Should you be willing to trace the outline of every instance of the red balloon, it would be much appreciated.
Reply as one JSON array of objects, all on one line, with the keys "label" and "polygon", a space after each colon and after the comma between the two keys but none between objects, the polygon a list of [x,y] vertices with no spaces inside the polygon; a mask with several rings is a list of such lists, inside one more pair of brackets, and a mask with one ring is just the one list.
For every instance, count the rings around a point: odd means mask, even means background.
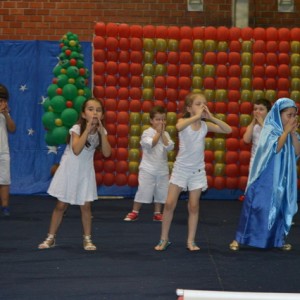
[{"label": "red balloon", "polygon": [[141,105],[142,105],[140,100],[139,100],[134,99],[130,101],[129,108],[131,112],[140,112],[141,110]]},{"label": "red balloon", "polygon": [[123,23],[119,25],[119,36],[122,38],[128,38],[130,35],[130,26],[127,24]]},{"label": "red balloon", "polygon": [[107,138],[109,142],[110,146],[114,148],[116,145],[116,136],[114,135],[107,135]]},{"label": "red balloon", "polygon": [[214,151],[209,150],[205,150],[205,163],[213,163],[214,157]]},{"label": "red balloon", "polygon": [[[207,179],[208,188],[212,188],[214,184],[213,181],[213,177],[208,175],[207,176],[206,175]],[[182,299],[183,300],[183,296]],[[177,299],[179,300],[179,298]]]},{"label": "red balloon", "polygon": [[114,86],[107,86],[105,89],[105,97],[108,98],[117,98],[118,92],[116,87]]},{"label": "red balloon", "polygon": [[138,88],[142,86],[142,80],[141,76],[131,76],[130,80],[130,84],[131,88],[135,87],[139,87]]},{"label": "red balloon", "polygon": [[228,137],[233,138],[238,138],[240,137],[239,132],[239,128],[236,126],[231,126],[232,131],[228,136]]},{"label": "red balloon", "polygon": [[117,119],[117,116],[115,111],[107,111],[105,114],[105,121],[107,124],[110,123],[115,123]]},{"label": "red balloon", "polygon": [[102,172],[103,168],[103,161],[101,160],[94,160],[94,168],[96,173],[101,172]]},{"label": "red balloon", "polygon": [[234,114],[228,114],[226,117],[226,121],[228,125],[233,126],[238,126],[239,124],[239,119],[238,115]]},{"label": "red balloon", "polygon": [[228,61],[230,65],[240,65],[241,59],[241,54],[237,52],[230,52],[228,55]]},{"label": "red balloon", "polygon": [[228,71],[228,75],[231,77],[240,77],[241,75],[241,67],[238,65],[230,65]]},{"label": "red balloon", "polygon": [[253,45],[253,49],[252,49],[254,53],[257,52],[265,52],[266,50],[266,45],[265,41],[261,40],[256,40]]},{"label": "red balloon", "polygon": [[251,40],[253,37],[253,29],[249,27],[245,27],[241,29],[241,36],[242,40],[247,41],[247,40]]},{"label": "red balloon", "polygon": [[123,186],[127,184],[127,178],[126,174],[125,174],[119,173],[121,174],[117,174],[115,178],[115,184],[118,186]]},{"label": "red balloon", "polygon": [[220,41],[227,41],[229,38],[229,30],[228,28],[224,26],[221,26],[217,28],[217,40]]},{"label": "red balloon", "polygon": [[244,102],[240,104],[240,113],[243,114],[251,114],[253,110],[253,104],[250,102]]},{"label": "red balloon", "polygon": [[156,38],[160,38],[167,39],[168,37],[168,27],[163,25],[158,25],[160,26],[156,26]]},{"label": "red balloon", "polygon": [[277,67],[273,65],[268,65],[267,67],[266,65],[265,72],[266,77],[271,78],[275,78],[277,75]]},{"label": "red balloon", "polygon": [[178,87],[178,78],[174,76],[168,76],[166,79],[166,85],[169,90],[169,88],[173,89],[177,89]]},{"label": "red balloon", "polygon": [[249,165],[250,161],[251,153],[248,151],[240,151],[239,156],[239,160],[240,164],[247,165]]},{"label": "red balloon", "polygon": [[229,37],[231,41],[239,41],[239,40],[241,37],[241,28],[237,27],[231,27],[229,30]]},{"label": "red balloon", "polygon": [[166,90],[162,88],[155,88],[154,91],[154,98],[157,100],[164,100],[166,96]]},{"label": "red balloon", "polygon": [[264,53],[258,52],[259,53],[254,53],[253,56],[253,64],[256,65],[264,65],[266,62],[266,57]]},{"label": "red balloon", "polygon": [[117,51],[119,44],[118,40],[116,39],[118,38],[112,37],[108,37],[106,40],[106,47],[108,51]]},{"label": "red balloon", "polygon": [[278,51],[278,45],[277,41],[267,41],[266,46],[266,51],[268,52],[272,52],[276,53],[274,52]]},{"label": "red balloon", "polygon": [[106,45],[106,41],[105,40],[102,36],[95,36],[93,40],[93,44],[95,49],[105,49]]},{"label": "red balloon", "polygon": [[191,52],[193,48],[193,43],[191,39],[184,38],[179,41],[179,50],[182,52]]},{"label": "red balloon", "polygon": [[227,78],[225,77],[219,77],[217,78],[216,79],[216,88],[219,89],[227,89]]},{"label": "red balloon", "polygon": [[287,91],[289,91],[290,86],[290,82],[288,78],[279,78],[277,82],[277,84],[278,90]]},{"label": "red balloon", "polygon": [[171,39],[179,39],[180,37],[180,30],[178,26],[172,26],[168,27],[168,38]]},{"label": "red balloon", "polygon": [[127,76],[120,76],[118,82],[119,82],[119,86],[122,87],[128,87],[129,83],[129,77]]},{"label": "red balloon", "polygon": [[290,57],[288,53],[279,53],[278,56],[278,63],[279,65],[283,64],[287,64],[287,66],[290,62]]},{"label": "red balloon", "polygon": [[252,86],[254,90],[263,90],[265,86],[264,81],[264,79],[260,77],[255,77],[254,79],[253,77]]},{"label": "red balloon", "polygon": [[268,90],[276,90],[277,88],[277,80],[274,78],[266,78],[265,81],[265,89]]},{"label": "red balloon", "polygon": [[142,111],[145,112],[150,112],[151,108],[152,110],[153,105],[152,101],[146,101],[148,100],[142,102]]},{"label": "red balloon", "polygon": [[168,112],[177,112],[177,103],[175,102],[170,102],[172,101],[168,102],[167,103],[166,107]]},{"label": "red balloon", "polygon": [[118,111],[128,111],[129,107],[129,102],[126,98],[126,100],[124,99],[120,99],[117,103],[117,107]]},{"label": "red balloon", "polygon": [[178,92],[177,88],[173,89],[169,88],[166,91],[166,97],[168,101],[177,101],[178,99]]},{"label": "red balloon", "polygon": [[239,184],[239,179],[236,177],[226,177],[226,188],[231,189],[237,189]]},{"label": "red balloon", "polygon": [[228,68],[227,66],[222,64],[218,64],[216,67],[216,76],[219,77],[227,77],[228,75]]},{"label": "red balloon", "polygon": [[127,38],[120,38],[119,42],[119,46],[121,51],[128,51],[130,48],[130,40]]},{"label": "red balloon", "polygon": [[290,43],[287,41],[282,41],[280,42],[279,43],[278,48],[279,52],[285,53],[289,53],[290,51]]},{"label": "red balloon", "polygon": [[237,163],[239,156],[237,151],[226,151],[225,158],[226,165],[227,164],[232,164]]},{"label": "red balloon", "polygon": [[112,123],[109,123],[108,125],[107,123],[105,127],[109,135],[115,135],[117,131],[116,124]]},{"label": "red balloon", "polygon": [[156,27],[153,25],[145,25],[143,28],[143,37],[146,38],[155,38],[156,34]]},{"label": "red balloon", "polygon": [[103,177],[102,173],[95,173],[96,178],[96,182],[97,186],[98,186],[102,185]]},{"label": "red balloon", "polygon": [[248,176],[249,172],[249,165],[240,165],[240,176]]},{"label": "red balloon", "polygon": [[266,58],[266,64],[268,65],[272,65],[277,66],[278,62],[278,57],[276,53],[267,53]]},{"label": "red balloon", "polygon": [[116,172],[119,173],[126,173],[128,170],[128,162],[124,160],[123,160],[116,162]]},{"label": "red balloon", "polygon": [[258,28],[254,28],[253,32],[253,36],[255,40],[263,40],[263,42],[266,38],[266,32],[265,28],[257,27]]},{"label": "red balloon", "polygon": [[156,76],[154,81],[156,89],[157,88],[165,88],[166,84],[166,80],[164,76]]},{"label": "red balloon", "polygon": [[203,85],[205,89],[214,89],[215,87],[215,78],[213,77],[206,77],[205,79],[204,77]]},{"label": "red balloon", "polygon": [[115,171],[115,162],[111,160],[108,160],[104,161],[104,163],[103,168],[106,173],[111,173]]},{"label": "red balloon", "polygon": [[167,72],[168,76],[177,76],[179,72],[179,67],[177,65],[173,64],[168,64],[167,68]]},{"label": "red balloon", "polygon": [[239,141],[240,146],[240,150],[246,150],[251,151],[251,144],[249,144],[245,143],[242,139]]},{"label": "red balloon", "polygon": [[193,31],[191,27],[189,26],[183,26],[181,27],[180,28],[180,38],[183,39],[192,39],[193,35]]},{"label": "red balloon", "polygon": [[114,184],[115,180],[115,175],[112,173],[105,173],[103,177],[103,184],[106,186],[110,186]]},{"label": "red balloon", "polygon": [[207,175],[209,176],[213,176],[214,170],[214,168],[213,163],[205,163],[205,170]]},{"label": "red balloon", "polygon": [[217,38],[217,30],[216,28],[212,26],[209,26],[204,28],[204,39],[209,40],[216,40]]},{"label": "red balloon", "polygon": [[227,103],[225,102],[216,102],[215,105],[215,112],[218,113],[226,114],[227,112]]},{"label": "red balloon", "polygon": [[136,187],[138,184],[138,175],[136,174],[129,174],[128,179],[128,185],[131,187]]},{"label": "red balloon", "polygon": [[192,54],[189,52],[181,52],[179,56],[180,63],[183,64],[191,64],[193,60]]},{"label": "red balloon", "polygon": [[143,29],[141,25],[131,25],[130,28],[130,33],[132,37],[136,37],[141,38],[143,35]]},{"label": "red balloon", "polygon": [[138,76],[142,74],[143,70],[142,64],[138,63],[131,63],[130,66],[130,71],[131,75],[133,75],[134,77],[134,75]]},{"label": "red balloon", "polygon": [[117,148],[116,151],[116,157],[118,161],[123,161],[121,160],[126,161],[128,158],[128,149],[126,148]]},{"label": "red balloon", "polygon": [[193,32],[193,38],[196,39],[203,39],[204,37],[204,28],[200,26],[197,26],[192,28]]},{"label": "red balloon", "polygon": [[95,24],[94,31],[95,29],[95,34],[98,35],[105,36],[106,34],[106,24],[103,22],[98,22]]},{"label": "red balloon", "polygon": [[226,184],[225,181],[225,177],[217,176],[214,179],[214,188],[218,189],[219,190],[224,189]]},{"label": "red balloon", "polygon": [[117,123],[122,124],[128,124],[129,120],[129,113],[124,111],[120,112],[118,112],[117,119]]},{"label": "red balloon", "polygon": [[133,87],[131,88],[130,88],[129,92],[131,100],[132,99],[141,99],[142,97],[142,92],[141,88]]},{"label": "red balloon", "polygon": [[180,76],[191,76],[192,72],[192,66],[188,64],[180,64],[179,67],[179,72]]},{"label": "red balloon", "polygon": [[126,148],[128,147],[128,138],[127,136],[123,137],[124,136],[119,136],[117,139],[117,147]]},{"label": "red balloon", "polygon": [[94,86],[93,91],[93,95],[97,98],[103,98],[105,94],[104,87],[102,86]]},{"label": "red balloon", "polygon": [[229,114],[238,114],[239,112],[239,103],[235,102],[229,102],[227,106],[227,110]]},{"label": "red balloon", "polygon": [[290,41],[290,29],[286,28],[279,28],[278,31],[278,37],[279,41]]},{"label": "red balloon", "polygon": [[[206,64],[210,64],[215,65],[217,63],[217,56],[215,52],[206,52],[204,56],[204,63]],[[225,52],[226,59],[225,57],[225,62],[218,62],[219,63],[223,63],[223,64],[227,62],[227,55]],[[219,54],[223,52],[219,52],[218,55],[218,57],[222,57],[221,56],[221,54]]]},{"label": "red balloon", "polygon": [[225,172],[226,176],[231,177],[235,177],[239,176],[239,167],[237,163],[232,163],[234,164],[227,164],[225,168]]},{"label": "red balloon", "polygon": [[238,151],[239,147],[240,147],[239,140],[234,138],[227,138],[226,141],[226,149],[230,151]]},{"label": "red balloon", "polygon": [[278,32],[277,28],[273,27],[270,27],[266,29],[266,40],[269,41],[277,41],[278,39]]},{"label": "red balloon", "polygon": [[229,47],[230,52],[240,52],[242,48],[241,44],[238,40],[234,40],[230,42]]},{"label": "red balloon", "polygon": [[240,99],[241,95],[239,90],[229,90],[228,93],[228,101],[231,102],[238,102]]},{"label": "red balloon", "polygon": [[245,190],[247,185],[248,177],[246,176],[241,176],[240,178],[239,176],[238,188],[242,190]]},{"label": "red balloon", "polygon": [[228,80],[228,89],[231,90],[240,90],[241,84],[240,78],[236,77],[230,77]]}]

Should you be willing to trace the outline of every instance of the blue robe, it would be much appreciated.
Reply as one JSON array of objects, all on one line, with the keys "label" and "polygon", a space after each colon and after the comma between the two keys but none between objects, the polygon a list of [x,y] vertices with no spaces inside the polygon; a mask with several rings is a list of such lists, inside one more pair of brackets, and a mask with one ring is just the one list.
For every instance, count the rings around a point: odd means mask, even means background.
[{"label": "blue robe", "polygon": [[276,154],[278,138],[283,134],[283,127],[281,121],[280,111],[285,108],[293,107],[297,108],[295,104],[291,99],[285,98],[281,98],[275,102],[272,108],[265,119],[264,126],[261,133],[257,149],[249,176],[242,210],[240,220],[236,234],[236,241],[241,244],[262,248],[282,247],[285,243],[285,239],[289,232],[292,222],[293,217],[297,211],[297,174],[295,150],[292,144],[292,139],[289,133],[283,148]]}]

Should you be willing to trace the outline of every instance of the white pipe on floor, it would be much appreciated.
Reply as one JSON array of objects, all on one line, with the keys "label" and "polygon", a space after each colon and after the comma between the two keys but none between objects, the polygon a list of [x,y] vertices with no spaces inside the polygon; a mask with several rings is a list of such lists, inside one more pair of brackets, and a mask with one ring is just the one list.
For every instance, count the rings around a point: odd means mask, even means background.
[{"label": "white pipe on floor", "polygon": [[300,300],[300,294],[292,293],[266,293],[244,292],[226,292],[218,291],[190,290],[176,289],[177,296],[183,296],[183,300],[225,300],[223,299],[230,300]]}]

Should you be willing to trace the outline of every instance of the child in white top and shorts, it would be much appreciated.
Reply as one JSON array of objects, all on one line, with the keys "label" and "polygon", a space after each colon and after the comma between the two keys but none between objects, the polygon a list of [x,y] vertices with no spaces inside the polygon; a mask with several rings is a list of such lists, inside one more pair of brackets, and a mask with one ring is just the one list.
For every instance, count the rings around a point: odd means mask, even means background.
[{"label": "child in white top and shorts", "polygon": [[145,130],[142,135],[140,144],[143,152],[142,159],[139,168],[139,176],[138,174],[139,185],[134,200],[132,211],[125,216],[124,221],[136,221],[139,216],[139,212],[143,204],[149,204],[154,202],[154,208],[153,221],[162,221],[162,207],[166,199],[168,190],[169,172],[167,156],[167,152],[174,148],[174,144],[169,135],[165,130],[166,118],[166,110],[160,106],[154,106],[150,112],[150,119],[151,127]]},{"label": "child in white top and shorts", "polygon": [[232,131],[231,127],[221,120],[214,117],[210,112],[206,104],[206,99],[203,93],[190,93],[186,96],[184,108],[184,116],[178,120],[176,127],[179,132],[179,151],[173,168],[169,186],[167,199],[164,207],[161,236],[159,243],[156,245],[155,250],[160,251],[166,250],[170,244],[169,237],[169,232],[174,213],[180,193],[184,190],[189,190],[188,211],[188,226],[187,249],[191,251],[199,251],[200,249],[195,242],[196,233],[199,216],[199,201],[202,191],[207,190],[207,183],[204,160],[205,138],[207,132],[224,133],[228,134]]}]

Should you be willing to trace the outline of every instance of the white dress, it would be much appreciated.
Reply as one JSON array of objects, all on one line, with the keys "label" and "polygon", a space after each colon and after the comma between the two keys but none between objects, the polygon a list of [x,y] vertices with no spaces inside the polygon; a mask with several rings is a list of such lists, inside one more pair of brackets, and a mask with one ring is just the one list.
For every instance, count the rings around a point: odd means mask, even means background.
[{"label": "white dress", "polygon": [[[88,136],[89,147],[84,147],[79,155],[77,157],[73,152],[71,145],[70,147],[71,141],[67,146],[61,159],[60,165],[55,173],[47,192],[52,196],[63,202],[78,205],[82,205],[86,202],[90,202],[97,199],[97,189],[94,166],[94,155],[95,149],[99,143],[99,138],[97,133]],[[69,130],[70,134],[73,132],[79,135],[80,133],[80,125],[76,124]]]}]

